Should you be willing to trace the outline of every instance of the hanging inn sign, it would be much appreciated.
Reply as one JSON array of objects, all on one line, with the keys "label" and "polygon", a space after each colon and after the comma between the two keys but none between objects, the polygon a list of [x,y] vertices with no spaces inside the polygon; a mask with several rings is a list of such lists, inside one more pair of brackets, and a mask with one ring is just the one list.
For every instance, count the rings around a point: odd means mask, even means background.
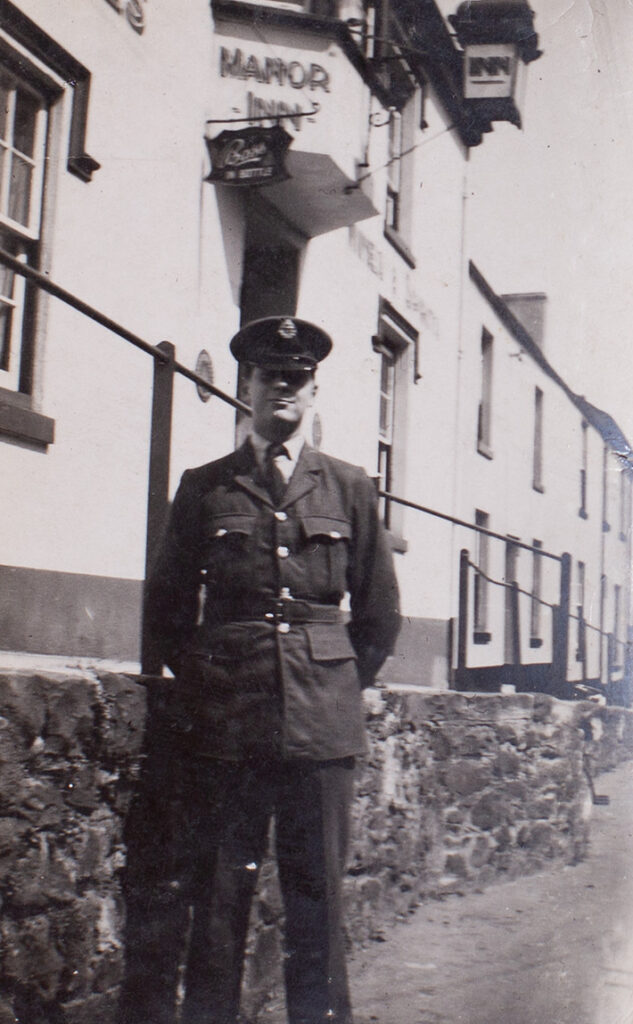
[{"label": "hanging inn sign", "polygon": [[271,127],[248,126],[238,130],[224,130],[213,139],[207,137],[206,141],[211,161],[211,171],[205,180],[212,183],[239,186],[253,186],[277,183],[285,180],[290,177],[285,165],[285,157],[293,137],[278,124]]}]

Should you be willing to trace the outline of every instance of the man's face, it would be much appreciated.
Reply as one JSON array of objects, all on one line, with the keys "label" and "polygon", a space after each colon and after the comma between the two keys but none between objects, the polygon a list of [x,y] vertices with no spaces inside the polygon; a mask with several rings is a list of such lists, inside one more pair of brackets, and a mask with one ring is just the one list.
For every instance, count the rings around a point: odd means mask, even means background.
[{"label": "man's face", "polygon": [[309,371],[285,370],[272,370],[254,366],[246,383],[246,400],[252,408],[254,430],[261,436],[270,440],[275,440],[288,438],[299,429],[305,413],[312,404],[316,390],[314,375]]}]

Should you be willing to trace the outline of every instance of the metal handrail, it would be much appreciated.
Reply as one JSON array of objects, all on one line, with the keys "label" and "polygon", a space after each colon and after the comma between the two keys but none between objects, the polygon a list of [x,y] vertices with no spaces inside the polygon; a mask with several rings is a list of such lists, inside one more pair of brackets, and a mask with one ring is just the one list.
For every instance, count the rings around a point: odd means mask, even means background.
[{"label": "metal handrail", "polygon": [[[141,350],[163,365],[170,364],[170,356],[159,347],[148,342],[54,282],[46,275],[17,259],[4,249],[0,248],[0,261],[15,272],[38,285],[41,289],[59,299]],[[481,534],[495,538],[560,562],[561,556],[508,537],[499,533],[401,497],[388,491],[379,491],[379,496],[396,503],[450,522]],[[174,359],[173,370],[239,411],[251,416],[251,409],[246,403],[229,395],[186,366]]]},{"label": "metal handrail", "polygon": [[420,504],[400,497],[388,491],[378,490],[378,496],[410,508],[424,512],[470,530],[502,541],[516,547],[533,552],[561,563],[562,556],[550,552],[545,549],[528,544],[519,540],[458,518],[449,514],[440,512]]},{"label": "metal handrail", "polygon": [[[6,265],[16,273],[34,282],[43,290],[57,298],[146,353],[162,364],[170,363],[168,355],[158,347],[148,342],[55,283],[44,274],[17,259],[5,250],[0,247],[0,262]],[[175,360],[173,370],[240,411],[250,415],[250,406],[227,394],[201,376]]]},{"label": "metal handrail", "polygon": [[[496,579],[483,571],[473,562],[468,559],[468,566],[475,571],[477,575],[492,585],[515,592],[530,599],[540,605],[554,611],[559,607],[555,604],[545,600],[519,586],[516,582],[508,582]],[[579,615],[569,612],[567,618],[581,624],[587,629],[596,633],[605,638],[612,637],[616,643],[626,646],[626,642],[621,640],[612,633],[592,624]],[[533,549],[540,552],[541,549]]]}]

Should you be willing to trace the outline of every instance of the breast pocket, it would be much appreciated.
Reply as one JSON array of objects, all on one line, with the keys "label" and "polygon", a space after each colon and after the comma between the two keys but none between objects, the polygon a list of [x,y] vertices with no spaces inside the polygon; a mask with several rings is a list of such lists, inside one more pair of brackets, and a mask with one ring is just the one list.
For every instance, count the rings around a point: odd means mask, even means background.
[{"label": "breast pocket", "polygon": [[255,525],[255,516],[235,513],[223,513],[209,516],[204,522],[203,568],[207,570],[208,581],[222,582],[226,573],[235,577],[243,567],[250,563],[250,553]]},{"label": "breast pocket", "polygon": [[308,515],[301,517],[301,527],[304,540],[305,555],[316,586],[324,595],[341,594],[346,590],[346,580],[349,557],[349,545],[352,534],[350,521],[342,517]]}]

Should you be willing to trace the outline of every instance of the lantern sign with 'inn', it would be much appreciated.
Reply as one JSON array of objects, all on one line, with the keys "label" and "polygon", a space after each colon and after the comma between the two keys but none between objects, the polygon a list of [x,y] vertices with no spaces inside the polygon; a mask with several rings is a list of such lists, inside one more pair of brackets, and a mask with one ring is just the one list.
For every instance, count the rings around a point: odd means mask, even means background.
[{"label": "lantern sign with 'inn'", "polygon": [[277,183],[290,177],[283,161],[293,137],[279,125],[271,127],[246,127],[240,130],[224,130],[213,139],[207,138],[206,142],[211,160],[211,171],[205,180],[211,183],[241,186],[254,186]]}]

